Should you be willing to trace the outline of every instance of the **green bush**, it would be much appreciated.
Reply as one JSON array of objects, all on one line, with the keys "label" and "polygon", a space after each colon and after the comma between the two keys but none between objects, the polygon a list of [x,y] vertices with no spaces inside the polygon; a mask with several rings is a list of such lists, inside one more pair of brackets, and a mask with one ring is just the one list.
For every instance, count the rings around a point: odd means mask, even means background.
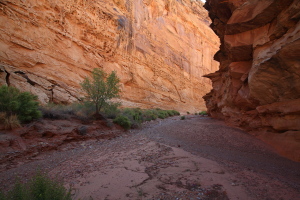
[{"label": "green bush", "polygon": [[16,113],[21,122],[28,122],[34,120],[32,119],[37,119],[41,117],[41,113],[38,108],[39,107],[39,103],[37,101],[37,96],[35,96],[28,92],[23,92],[19,94],[18,101],[19,99],[20,105],[18,110]]},{"label": "green bush", "polygon": [[116,117],[113,121],[115,123],[121,126],[126,130],[130,129],[131,127],[131,123],[128,117],[126,116],[120,115]]},{"label": "green bush", "polygon": [[181,120],[185,120],[185,116],[181,116]]},{"label": "green bush", "polygon": [[172,110],[172,111],[174,114],[175,115],[179,116],[180,114],[181,113],[175,110]]},{"label": "green bush", "polygon": [[0,87],[0,112],[4,112],[6,113],[6,117],[9,117],[13,115],[17,115],[18,119],[22,122],[29,122],[33,120],[33,119],[37,119],[41,117],[41,113],[38,108],[39,103],[37,101],[37,96],[30,94],[32,93],[26,92],[21,92],[16,88],[3,85],[3,86]]},{"label": "green bush", "polygon": [[176,114],[171,110],[167,110],[168,115],[170,116],[174,116]]},{"label": "green bush", "polygon": [[158,108],[156,109],[151,109],[143,110],[139,108],[126,108],[121,110],[119,116],[127,117],[131,125],[131,128],[139,127],[141,123],[145,121],[149,121],[154,120],[158,118],[164,119],[170,116],[179,115],[181,114],[177,111],[173,110],[162,110]]},{"label": "green bush", "polygon": [[131,118],[135,121],[140,122],[144,121],[143,120],[142,110],[139,108],[132,108],[130,109],[125,109],[124,111],[124,115],[125,115],[130,118]]},{"label": "green bush", "polygon": [[158,110],[158,118],[163,119],[167,118],[168,116],[169,118],[169,115],[167,111],[162,110]]},{"label": "green bush", "polygon": [[143,112],[143,120],[145,121],[149,121],[157,119],[158,116],[157,115],[154,110],[146,110],[144,111]]},{"label": "green bush", "polygon": [[120,103],[115,103],[109,102],[111,103],[107,103],[104,107],[103,110],[104,116],[110,119],[114,119],[120,114],[120,110],[117,108],[122,104]]},{"label": "green bush", "polygon": [[120,115],[123,115],[127,117],[130,121],[132,125],[132,127],[139,127],[142,122],[144,121],[143,110],[142,110],[139,108],[127,108],[123,109],[121,113],[123,113]]},{"label": "green bush", "polygon": [[86,92],[86,96],[84,100],[93,104],[94,104],[95,108],[95,113],[98,114],[109,102],[112,98],[116,98],[119,97],[120,87],[120,81],[115,71],[112,71],[109,75],[101,69],[95,68],[94,68],[92,72],[92,78],[86,77],[84,80],[80,85],[81,85],[83,90]]},{"label": "green bush", "polygon": [[199,112],[199,115],[207,115],[207,112],[206,111],[203,111]]},{"label": "green bush", "polygon": [[45,175],[39,173],[31,179],[27,184],[23,184],[19,182],[16,183],[13,189],[6,193],[1,193],[0,191],[0,200],[71,200],[71,192],[66,190],[61,182],[51,180],[50,178]]}]

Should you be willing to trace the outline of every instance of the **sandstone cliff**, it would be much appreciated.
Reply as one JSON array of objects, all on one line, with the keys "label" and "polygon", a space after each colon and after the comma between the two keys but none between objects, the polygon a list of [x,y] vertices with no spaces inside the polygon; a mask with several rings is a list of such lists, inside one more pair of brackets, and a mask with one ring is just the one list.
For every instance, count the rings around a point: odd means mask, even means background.
[{"label": "sandstone cliff", "polygon": [[295,160],[300,161],[300,21],[300,0],[230,0],[226,1],[220,0],[208,0],[205,5],[213,22],[210,26],[220,38],[221,42],[220,50],[215,54],[215,59],[220,62],[220,67],[217,72],[205,75],[213,81],[213,90],[204,97],[210,114],[214,117],[224,119],[233,124],[249,130],[256,130],[260,138],[274,146],[279,152]]},{"label": "sandstone cliff", "polygon": [[103,1],[81,0],[68,0],[64,1],[54,0],[0,0],[0,84],[9,84],[38,95],[40,101],[46,103],[50,101],[68,103],[76,100],[83,95],[79,84],[90,72],[94,68],[99,67],[108,72],[115,69],[122,82],[122,100],[124,106],[153,107],[159,107],[167,109],[176,109],[180,111],[198,111],[205,108],[204,101],[200,98],[211,89],[210,81],[202,77],[203,75],[217,70],[219,64],[211,59],[219,47],[219,39],[208,26],[209,19],[202,3],[198,1],[183,0],[179,1],[173,0],[111,0]]}]

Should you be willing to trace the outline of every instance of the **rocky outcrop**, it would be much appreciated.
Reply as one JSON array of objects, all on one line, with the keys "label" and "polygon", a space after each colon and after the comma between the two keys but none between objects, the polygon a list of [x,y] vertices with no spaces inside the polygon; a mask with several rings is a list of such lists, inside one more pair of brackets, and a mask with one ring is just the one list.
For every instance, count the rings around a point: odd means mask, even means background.
[{"label": "rocky outcrop", "polygon": [[27,162],[33,159],[37,156],[45,152],[48,152],[52,150],[58,150],[72,145],[73,142],[81,142],[88,140],[96,140],[98,141],[109,140],[117,137],[124,133],[124,129],[120,126],[108,127],[108,124],[113,122],[100,120],[85,122],[71,116],[65,116],[65,119],[43,119],[29,124],[25,127],[13,130],[14,131],[1,131],[0,138],[0,172],[13,167],[16,163],[16,159],[20,159]]},{"label": "rocky outcrop", "polygon": [[221,42],[220,50],[216,53],[214,58],[221,63],[219,70],[205,76],[212,80],[214,89],[204,97],[210,115],[214,117],[224,119],[228,122],[251,131],[256,131],[256,135],[272,145],[281,153],[295,160],[300,161],[300,50],[300,2],[296,0],[230,0],[226,1],[220,0],[208,0],[205,5],[212,20],[211,27],[220,38]]},{"label": "rocky outcrop", "polygon": [[37,1],[33,0],[24,1],[16,0],[0,0],[0,84],[9,84],[37,95],[42,103],[46,103],[50,101],[67,103],[75,101],[83,95],[79,85],[85,76],[89,75],[93,68],[102,68],[108,72],[116,70],[122,84],[122,101],[124,106],[135,106],[144,108],[157,107],[193,112],[205,109],[204,102],[201,97],[211,89],[210,81],[202,77],[203,75],[217,70],[218,64],[212,58],[219,45],[219,39],[208,26],[209,22],[207,12],[199,1],[181,0],[160,0],[156,1],[148,0],[119,0],[103,1],[81,0],[68,0],[64,1],[52,0]]}]

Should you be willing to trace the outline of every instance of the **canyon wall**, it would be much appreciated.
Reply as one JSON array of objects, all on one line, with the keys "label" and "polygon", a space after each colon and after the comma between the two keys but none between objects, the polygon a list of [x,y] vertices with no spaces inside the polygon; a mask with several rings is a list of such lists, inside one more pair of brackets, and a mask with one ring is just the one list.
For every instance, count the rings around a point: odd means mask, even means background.
[{"label": "canyon wall", "polygon": [[208,0],[205,5],[212,20],[211,27],[220,38],[221,42],[220,50],[216,53],[214,58],[221,63],[219,70],[205,76],[212,80],[213,88],[204,98],[211,116],[223,119],[232,124],[253,132],[257,136],[277,149],[279,153],[300,162],[300,21],[300,0],[294,0],[212,0]]},{"label": "canyon wall", "polygon": [[147,108],[160,107],[166,109],[174,109],[184,112],[188,111],[192,112],[206,109],[201,97],[211,89],[210,80],[202,77],[202,75],[218,70],[218,63],[212,59],[219,46],[219,39],[208,26],[210,22],[202,3],[198,1],[182,0],[110,0],[104,1],[82,0],[0,0],[0,84],[6,84],[14,86],[24,91],[29,91],[38,96],[41,103],[54,102],[68,103],[77,100],[84,95],[79,85],[84,77],[88,76],[93,68],[101,68],[108,72],[115,70],[120,78],[122,92],[121,99],[124,106]]}]

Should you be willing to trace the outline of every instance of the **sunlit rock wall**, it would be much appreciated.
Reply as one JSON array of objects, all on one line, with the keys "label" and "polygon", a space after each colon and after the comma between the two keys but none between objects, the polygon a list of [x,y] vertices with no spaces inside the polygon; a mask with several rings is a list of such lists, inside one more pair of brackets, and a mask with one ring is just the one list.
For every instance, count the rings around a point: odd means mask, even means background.
[{"label": "sunlit rock wall", "polygon": [[0,0],[0,84],[8,84],[33,93],[37,95],[42,103],[46,103],[50,101],[67,103],[78,100],[83,94],[79,84],[85,76],[89,75],[93,68],[103,68],[107,73],[115,69],[121,80],[123,105],[144,108],[158,107],[168,109],[176,109],[183,112],[193,112],[205,109],[204,101],[201,97],[211,89],[210,80],[201,77],[205,74],[218,70],[218,63],[212,58],[219,47],[219,39],[208,26],[210,22],[202,3],[198,1],[183,0],[179,1],[173,0],[116,0],[104,1],[82,0]]}]

